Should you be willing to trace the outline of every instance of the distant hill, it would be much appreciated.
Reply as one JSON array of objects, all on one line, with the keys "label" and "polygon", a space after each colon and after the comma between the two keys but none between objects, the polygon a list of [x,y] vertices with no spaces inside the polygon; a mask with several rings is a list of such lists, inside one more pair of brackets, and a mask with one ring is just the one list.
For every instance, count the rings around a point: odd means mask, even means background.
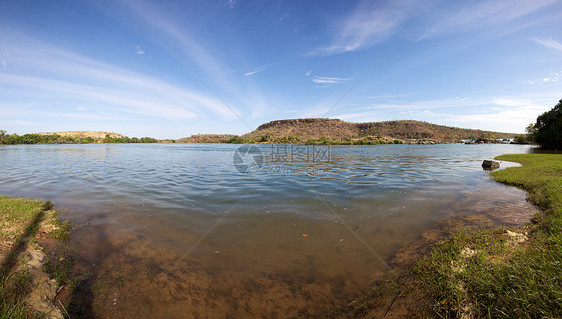
[{"label": "distant hill", "polygon": [[77,138],[84,139],[89,137],[96,141],[102,141],[108,135],[113,138],[122,138],[126,136],[116,133],[111,132],[95,131],[66,131],[64,132],[54,132],[42,133],[38,133],[38,135],[51,135],[56,134],[65,137]]},{"label": "distant hill", "polygon": [[516,134],[460,128],[438,125],[425,122],[410,120],[358,123],[347,122],[337,119],[311,118],[293,119],[273,121],[260,126],[254,131],[241,136],[242,140],[250,142],[289,142],[306,143],[321,140],[344,144],[365,141],[389,141],[398,140],[404,143],[430,142],[439,143],[455,142],[464,139],[491,138],[513,138]]},{"label": "distant hill", "polygon": [[495,138],[514,138],[516,134],[453,127],[438,125],[425,122],[410,120],[358,123],[347,122],[337,119],[315,118],[306,118],[302,119],[289,119],[272,121],[261,125],[255,130],[241,136],[222,134],[206,134],[196,135],[178,140],[178,142],[197,143],[295,143],[322,144],[370,144],[393,143],[446,143],[457,142],[462,139]]}]

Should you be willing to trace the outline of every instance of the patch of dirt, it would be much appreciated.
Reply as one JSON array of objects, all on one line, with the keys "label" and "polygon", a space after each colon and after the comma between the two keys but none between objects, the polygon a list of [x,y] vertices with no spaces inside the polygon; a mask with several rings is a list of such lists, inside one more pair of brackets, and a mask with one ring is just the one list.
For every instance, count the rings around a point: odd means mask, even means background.
[{"label": "patch of dirt", "polygon": [[[1,223],[0,233],[4,235],[0,243],[0,275],[8,279],[8,284],[12,285],[17,281],[20,285],[25,286],[29,285],[29,290],[25,289],[21,291],[14,292],[16,298],[25,302],[32,311],[49,318],[62,319],[64,318],[60,310],[53,303],[59,285],[44,270],[44,265],[47,259],[42,247],[38,243],[39,241],[49,243],[59,241],[47,237],[60,230],[58,216],[55,210],[41,210],[35,214],[34,218],[28,222]],[[4,217],[10,218],[9,210],[0,212]],[[22,278],[14,279],[13,274],[26,274]]]},{"label": "patch of dirt", "polygon": [[[49,277],[49,275],[43,271],[43,265],[47,259],[44,253],[36,247],[30,245],[21,253],[20,258],[23,258],[25,264],[18,264],[13,271],[18,272],[23,270],[27,270],[31,286],[31,290],[25,299],[29,307],[36,312],[43,314],[48,318],[63,319],[64,317],[58,308],[54,306],[53,302],[58,288],[57,282]],[[8,256],[16,246],[3,243],[0,246],[0,262],[3,263]]]},{"label": "patch of dirt", "polygon": [[44,253],[33,247],[28,247],[25,253],[26,260],[26,265],[31,279],[32,289],[26,300],[27,304],[34,310],[40,313],[45,314],[47,318],[63,319],[64,318],[60,310],[53,304],[58,288],[58,283],[43,271],[43,265],[47,259]]}]

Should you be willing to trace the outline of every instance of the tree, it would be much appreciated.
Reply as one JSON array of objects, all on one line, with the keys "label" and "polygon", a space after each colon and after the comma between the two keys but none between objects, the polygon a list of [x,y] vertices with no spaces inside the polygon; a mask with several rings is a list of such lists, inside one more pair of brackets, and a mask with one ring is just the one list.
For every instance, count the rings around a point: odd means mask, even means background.
[{"label": "tree", "polygon": [[531,123],[525,128],[526,133],[525,137],[528,144],[535,144],[535,140],[534,139],[536,131],[535,124],[536,123]]},{"label": "tree", "polygon": [[527,134],[531,136],[535,134],[536,130],[534,123],[530,123],[526,128],[525,130]]},{"label": "tree", "polygon": [[514,137],[513,144],[528,144],[527,137],[524,135],[518,135]]},{"label": "tree", "polygon": [[10,135],[6,135],[2,137],[2,143],[10,145],[17,144],[17,141],[19,137],[16,133],[14,133]]},{"label": "tree", "polygon": [[106,134],[103,142],[106,143],[113,143],[117,142],[114,140],[116,139],[112,137],[108,134]]},{"label": "tree", "polygon": [[533,140],[543,148],[545,149],[562,150],[562,98],[555,107],[551,110],[542,114],[538,117],[534,127]]},{"label": "tree", "polygon": [[485,132],[481,134],[479,138],[482,139],[495,140],[496,138],[497,137],[493,134],[489,132]]}]

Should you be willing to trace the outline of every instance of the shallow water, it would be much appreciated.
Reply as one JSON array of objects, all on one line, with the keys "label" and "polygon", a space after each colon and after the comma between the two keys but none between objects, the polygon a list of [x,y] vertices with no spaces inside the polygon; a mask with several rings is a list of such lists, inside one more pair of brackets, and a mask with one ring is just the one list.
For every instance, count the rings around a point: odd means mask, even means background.
[{"label": "shallow water", "polygon": [[[454,145],[302,146],[258,145],[259,149],[249,157],[237,150],[239,145],[205,144],[163,144],[95,145],[56,145],[0,146],[0,194],[51,199],[64,217],[74,224],[71,242],[76,258],[76,266],[84,275],[74,303],[86,303],[74,312],[109,318],[142,317],[274,317],[319,316],[334,314],[352,300],[368,292],[370,282],[376,274],[385,271],[397,250],[415,240],[445,217],[492,212],[499,222],[518,224],[528,219],[529,206],[522,191],[493,182],[480,166],[481,162],[501,154],[530,152],[532,147],[515,145]],[[246,166],[253,157],[257,166]]]}]

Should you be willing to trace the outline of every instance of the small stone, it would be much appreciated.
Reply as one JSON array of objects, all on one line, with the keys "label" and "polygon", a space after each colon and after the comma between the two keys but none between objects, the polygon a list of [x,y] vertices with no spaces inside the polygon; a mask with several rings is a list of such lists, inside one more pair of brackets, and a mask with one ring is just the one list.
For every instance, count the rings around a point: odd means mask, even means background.
[{"label": "small stone", "polygon": [[507,230],[506,229],[506,233],[510,236],[513,243],[522,243],[529,239],[528,238],[525,234],[514,232]]},{"label": "small stone", "polygon": [[477,251],[469,248],[470,247],[465,247],[461,252],[461,256],[465,258],[469,258],[473,256],[477,253]]}]

